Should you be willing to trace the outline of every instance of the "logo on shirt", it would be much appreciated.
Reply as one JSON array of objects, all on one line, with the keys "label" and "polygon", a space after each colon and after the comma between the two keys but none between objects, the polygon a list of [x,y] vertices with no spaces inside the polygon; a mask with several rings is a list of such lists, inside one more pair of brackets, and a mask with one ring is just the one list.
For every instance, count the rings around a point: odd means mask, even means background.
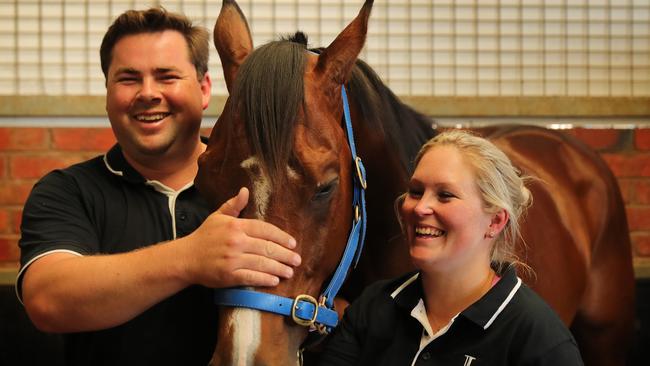
[{"label": "logo on shirt", "polygon": [[465,361],[463,366],[470,366],[475,359],[476,361],[476,357],[468,356],[470,355],[465,355]]}]

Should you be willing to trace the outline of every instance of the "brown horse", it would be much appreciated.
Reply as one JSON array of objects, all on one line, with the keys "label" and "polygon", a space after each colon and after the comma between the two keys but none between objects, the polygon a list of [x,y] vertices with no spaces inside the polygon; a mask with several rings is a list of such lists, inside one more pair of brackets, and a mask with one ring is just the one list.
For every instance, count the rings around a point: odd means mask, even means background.
[{"label": "brown horse", "polygon": [[[364,44],[372,2],[367,0],[357,17],[319,54],[308,51],[306,38],[300,32],[290,39],[273,42],[254,50],[247,23],[235,1],[225,0],[214,30],[214,41],[219,52],[230,96],[211,134],[207,151],[201,156],[196,184],[216,208],[244,185],[251,190],[251,200],[241,216],[267,220],[295,236],[303,261],[291,280],[282,281],[276,288],[255,289],[290,298],[305,294],[316,298],[340,260],[355,215],[351,204],[355,169],[345,130],[341,89],[344,84],[350,95],[350,111],[359,154],[364,160],[368,184],[366,192],[368,218],[366,244],[357,268],[352,271],[340,295],[351,302],[367,283],[413,270],[393,208],[393,200],[406,189],[412,159],[423,142],[436,133],[431,121],[401,103],[366,64],[356,59]],[[496,127],[481,131],[501,147],[524,172],[540,178],[530,186],[535,199],[522,229],[526,247],[520,244],[520,253],[537,276],[523,279],[544,297],[573,330],[587,365],[624,365],[632,331],[634,307],[634,281],[629,237],[623,203],[615,180],[601,159],[579,142],[555,131],[528,127]],[[227,306],[220,308],[219,341],[212,361],[214,365],[295,365],[300,361],[300,348],[309,331],[289,318],[268,312]]]}]

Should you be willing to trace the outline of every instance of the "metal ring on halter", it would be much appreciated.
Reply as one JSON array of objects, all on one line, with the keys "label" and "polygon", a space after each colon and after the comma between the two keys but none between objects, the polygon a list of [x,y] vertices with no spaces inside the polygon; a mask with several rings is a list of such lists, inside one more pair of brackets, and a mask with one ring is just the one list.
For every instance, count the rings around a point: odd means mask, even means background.
[{"label": "metal ring on halter", "polygon": [[367,183],[364,177],[363,176],[361,169],[361,159],[358,155],[354,160],[355,162],[356,168],[358,179],[359,177],[359,182],[361,186],[364,190],[367,188]]},{"label": "metal ring on halter", "polygon": [[[314,326],[315,330],[319,332],[318,333],[322,335],[326,335],[329,334],[329,330],[327,326],[323,325],[325,324],[315,323]],[[326,307],[326,305],[327,297],[323,296],[322,295],[319,299],[318,307]]]},{"label": "metal ring on halter", "polygon": [[[309,295],[305,294],[301,294],[295,298],[291,308],[291,316],[295,323],[302,326],[312,326],[315,322],[318,314],[319,306],[317,300],[313,297]],[[299,301],[301,301],[313,304],[314,308],[314,314],[310,320],[301,319],[296,315],[296,311]]]}]

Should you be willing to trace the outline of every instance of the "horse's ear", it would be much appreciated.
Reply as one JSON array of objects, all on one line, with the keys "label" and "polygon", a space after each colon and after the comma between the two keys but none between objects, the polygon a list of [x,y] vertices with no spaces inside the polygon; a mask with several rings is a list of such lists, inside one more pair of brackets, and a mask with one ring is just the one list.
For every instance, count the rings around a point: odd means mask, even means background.
[{"label": "horse's ear", "polygon": [[223,0],[221,11],[215,24],[213,32],[214,43],[220,57],[228,91],[231,92],[238,69],[244,61],[253,48],[253,44],[248,24],[244,15],[238,5],[234,0]]},{"label": "horse's ear", "polygon": [[366,0],[362,8],[357,16],[336,38],[320,55],[316,69],[319,74],[323,76],[325,83],[333,82],[335,88],[344,84],[348,81],[353,66],[359,54],[365,43],[369,16],[373,5],[373,0]]}]

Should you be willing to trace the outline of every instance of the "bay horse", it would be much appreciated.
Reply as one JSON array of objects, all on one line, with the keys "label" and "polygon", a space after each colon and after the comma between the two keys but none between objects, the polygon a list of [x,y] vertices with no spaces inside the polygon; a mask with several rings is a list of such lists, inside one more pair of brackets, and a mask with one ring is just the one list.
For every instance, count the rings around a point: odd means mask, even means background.
[{"label": "bay horse", "polygon": [[[363,161],[367,215],[366,245],[356,268],[352,270],[339,297],[351,302],[367,284],[379,279],[397,276],[413,269],[393,208],[393,200],[407,188],[412,161],[420,146],[437,132],[431,120],[401,103],[365,62],[356,59],[364,44],[372,2],[367,0],[357,16],[328,47],[314,52],[307,49],[307,38],[301,33],[254,49],[246,18],[233,0],[225,0],[214,29],[214,42],[221,59],[226,83],[230,95],[212,132],[206,152],[200,158],[196,186],[215,208],[246,185],[252,196],[241,217],[264,219],[287,231],[298,240],[297,252],[304,258],[291,280],[282,280],[277,287],[251,289],[277,298],[318,297],[342,257],[348,236],[359,216],[351,204],[356,191],[354,142]],[[522,273],[522,278],[552,306],[575,334],[586,365],[624,365],[633,330],[634,306],[634,278],[625,211],[616,180],[599,156],[575,139],[553,130],[522,126],[496,127],[480,131],[500,147],[524,173],[539,178],[529,185],[535,199],[522,228],[524,242],[519,245],[519,254],[534,271],[535,277]],[[211,365],[299,365],[303,343],[313,327],[320,301],[311,308],[314,320],[299,324],[302,320],[248,307],[220,306],[218,340]],[[356,140],[347,141],[342,86],[349,92],[349,115]],[[296,300],[290,306],[292,315],[300,301]]]}]

